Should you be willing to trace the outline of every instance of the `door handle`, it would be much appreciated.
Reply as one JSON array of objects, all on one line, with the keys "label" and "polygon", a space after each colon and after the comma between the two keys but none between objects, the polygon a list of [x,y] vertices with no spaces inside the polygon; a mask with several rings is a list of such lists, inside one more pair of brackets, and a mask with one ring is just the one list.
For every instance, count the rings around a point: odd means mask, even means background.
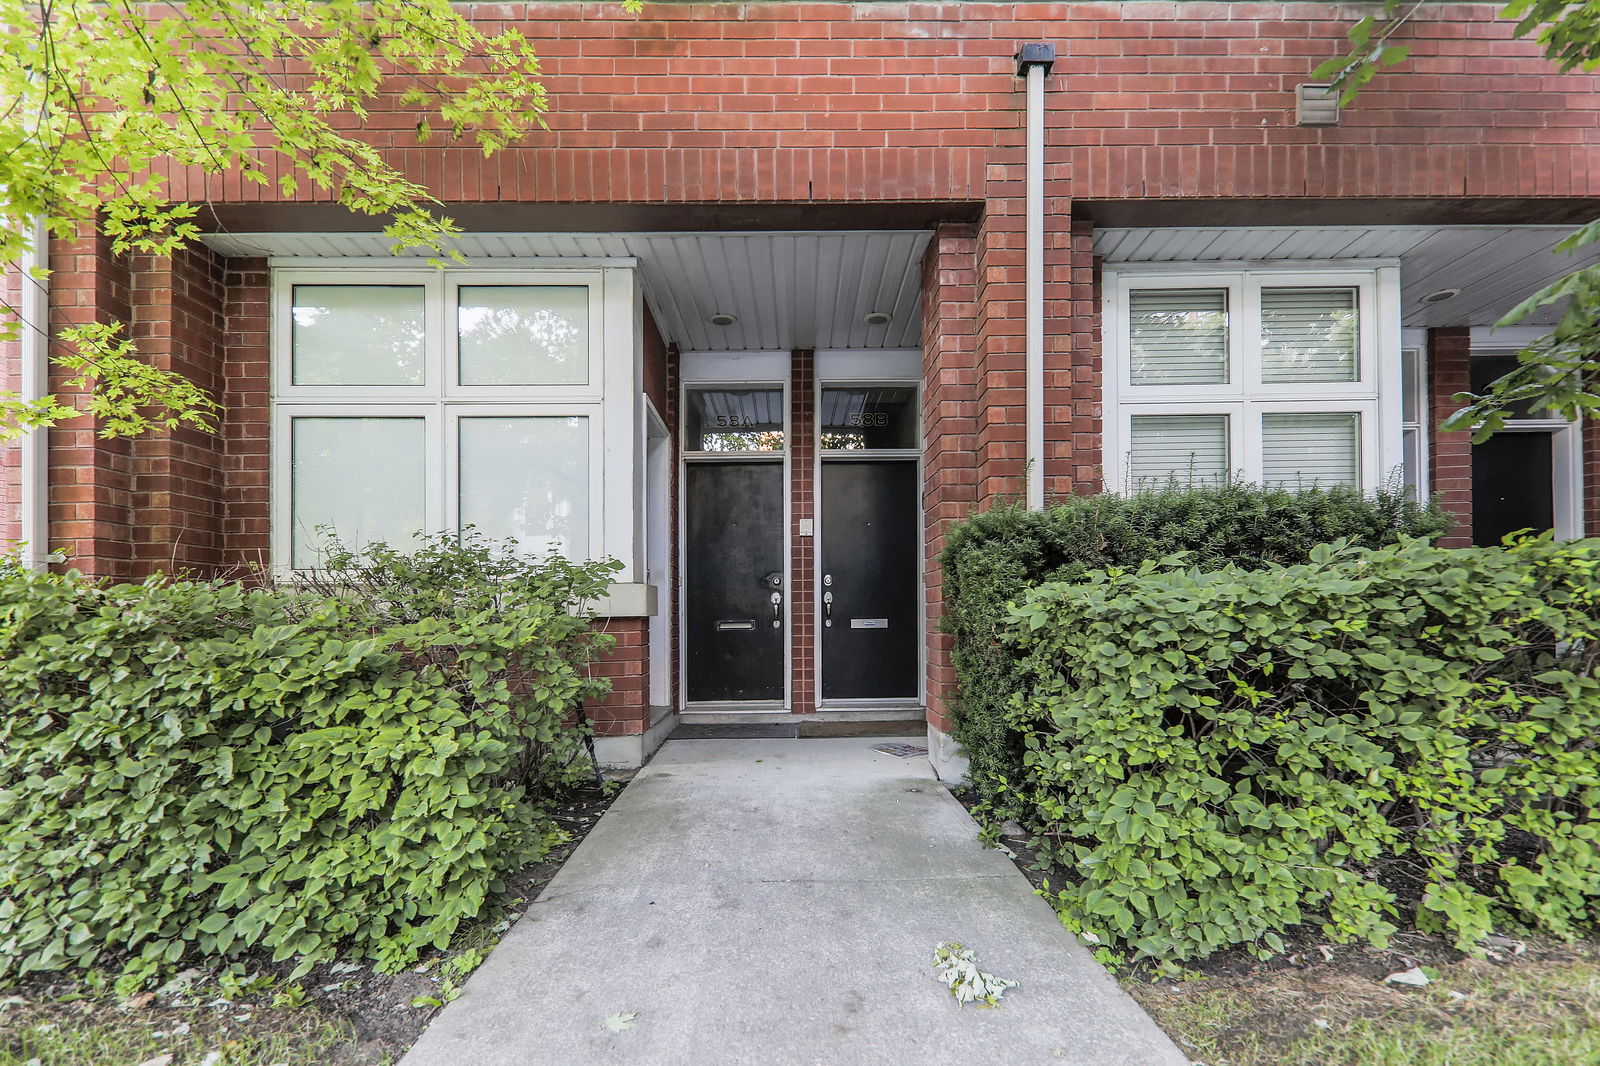
[{"label": "door handle", "polygon": [[826,591],[823,596],[824,616],[824,621],[825,627],[831,627],[831,608],[833,600],[833,593],[830,591]]},{"label": "door handle", "polygon": [[782,594],[774,590],[770,595],[770,601],[772,605],[773,615],[772,624],[773,628],[781,628],[781,614]]}]

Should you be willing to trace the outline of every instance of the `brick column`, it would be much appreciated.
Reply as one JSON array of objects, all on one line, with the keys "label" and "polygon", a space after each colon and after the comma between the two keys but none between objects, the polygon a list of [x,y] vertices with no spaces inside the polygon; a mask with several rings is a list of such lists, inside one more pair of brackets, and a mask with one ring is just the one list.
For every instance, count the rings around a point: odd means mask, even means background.
[{"label": "brick column", "polygon": [[790,382],[791,405],[790,460],[791,469],[790,584],[787,594],[792,663],[791,710],[796,713],[813,713],[817,708],[817,659],[814,597],[815,537],[798,535],[800,521],[815,518],[814,471],[816,431],[814,351],[799,350],[792,352]]},{"label": "brick column", "polygon": [[1427,377],[1430,402],[1428,431],[1431,435],[1429,454],[1429,472],[1431,492],[1455,519],[1453,530],[1439,542],[1445,547],[1465,547],[1472,545],[1472,463],[1470,431],[1445,433],[1436,427],[1460,406],[1452,398],[1455,394],[1470,390],[1470,330],[1466,327],[1429,328]]},{"label": "brick column", "polygon": [[235,259],[227,261],[225,275],[225,349],[223,375],[223,459],[227,489],[224,505],[225,564],[241,575],[270,565],[270,285],[270,274],[266,259]]},{"label": "brick column", "polygon": [[940,631],[943,574],[939,561],[948,524],[966,517],[977,501],[976,426],[976,344],[977,234],[971,226],[940,226],[923,260],[922,291],[923,396],[922,400],[925,548],[924,579],[927,601],[926,717],[931,726],[947,733],[951,728],[946,701],[956,682],[950,660],[950,637]]},{"label": "brick column", "polygon": [[[97,421],[87,415],[69,420],[48,433],[50,476],[50,549],[64,549],[70,554],[65,566],[95,577],[125,580],[133,574],[130,526],[132,519],[133,474],[128,441],[99,439]],[[128,263],[112,254],[109,240],[86,227],[76,238],[51,241],[51,304],[50,327],[53,353],[65,350],[56,338],[64,328],[96,322],[128,322],[131,317]],[[64,404],[84,403],[85,391],[66,386],[67,372],[52,369],[50,388]]]},{"label": "brick column", "polygon": [[[130,527],[135,577],[158,572],[212,576],[223,561],[223,436],[184,426],[172,430],[156,429],[134,441],[131,448],[134,478]],[[131,265],[132,336],[142,356],[154,366],[183,376],[220,401],[223,377],[224,262],[207,248],[196,245],[170,257],[136,256]]]}]

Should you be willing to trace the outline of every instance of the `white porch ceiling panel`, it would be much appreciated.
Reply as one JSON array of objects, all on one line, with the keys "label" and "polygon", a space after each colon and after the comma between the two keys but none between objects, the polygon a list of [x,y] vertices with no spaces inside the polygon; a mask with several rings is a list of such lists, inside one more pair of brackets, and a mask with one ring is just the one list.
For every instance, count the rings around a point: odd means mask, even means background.
[{"label": "white porch ceiling panel", "polygon": [[[1571,270],[1600,260],[1600,249],[1586,249],[1577,254],[1554,254],[1554,246],[1574,229],[1567,226],[1506,226],[1456,226],[1107,228],[1096,232],[1096,251],[1109,264],[1398,258],[1401,265],[1403,316],[1405,326],[1491,326],[1528,295]],[[1423,304],[1420,297],[1449,289],[1461,289],[1460,295],[1437,303]],[[1531,325],[1554,323],[1557,313],[1549,311],[1526,321]]]},{"label": "white porch ceiling panel", "polygon": [[[808,231],[757,233],[465,234],[456,242],[462,254],[475,259],[539,260],[553,257],[638,258],[647,298],[663,335],[686,350],[727,351],[920,347],[920,264],[931,234],[920,231]],[[266,234],[212,234],[204,240],[223,255],[237,256],[308,257],[390,257],[388,244],[381,234]],[[877,310],[893,316],[887,325],[868,326],[864,316]],[[707,319],[717,313],[733,314],[739,321],[729,326],[713,326]]]}]

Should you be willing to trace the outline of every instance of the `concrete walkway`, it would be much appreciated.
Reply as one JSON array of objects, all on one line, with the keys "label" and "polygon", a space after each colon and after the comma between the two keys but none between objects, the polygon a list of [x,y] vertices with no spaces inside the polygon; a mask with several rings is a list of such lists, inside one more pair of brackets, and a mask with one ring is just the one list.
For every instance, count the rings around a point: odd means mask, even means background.
[{"label": "concrete walkway", "polygon": [[[1007,858],[977,842],[975,824],[919,758],[900,759],[871,749],[880,739],[670,741],[622,794],[535,903],[404,1059],[402,1066],[574,1066],[639,1063],[726,1066],[989,1063],[1065,1066],[1185,1066],[1189,1063],[1056,919]],[[934,976],[931,956],[940,941],[960,941],[975,950],[981,969],[1019,982],[997,1009],[960,1007]]]}]

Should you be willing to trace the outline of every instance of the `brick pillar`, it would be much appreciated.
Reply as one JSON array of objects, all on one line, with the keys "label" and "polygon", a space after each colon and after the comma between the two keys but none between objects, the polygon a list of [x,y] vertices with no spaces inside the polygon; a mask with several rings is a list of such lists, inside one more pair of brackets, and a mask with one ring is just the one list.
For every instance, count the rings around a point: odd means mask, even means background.
[{"label": "brick pillar", "polygon": [[1591,537],[1600,535],[1600,421],[1592,419],[1585,423],[1581,431],[1583,435],[1583,475],[1582,486],[1583,496],[1580,509],[1583,528],[1579,531],[1581,535]]},{"label": "brick pillar", "polygon": [[222,445],[226,490],[223,517],[226,567],[242,576],[270,564],[270,347],[270,273],[265,259],[233,259],[226,262]]},{"label": "brick pillar", "polygon": [[673,458],[670,474],[671,486],[669,492],[669,567],[672,604],[668,616],[670,637],[668,642],[670,689],[669,705],[675,710],[682,706],[681,694],[679,600],[681,594],[680,525],[680,454],[682,439],[679,426],[680,413],[681,353],[676,344],[668,344],[665,355],[665,408],[661,413],[672,442]]},{"label": "brick pillar", "polygon": [[1472,461],[1470,431],[1444,433],[1436,427],[1460,406],[1451,398],[1457,393],[1470,391],[1470,330],[1466,327],[1429,328],[1427,374],[1430,403],[1428,428],[1432,435],[1429,453],[1429,474],[1432,493],[1455,520],[1452,531],[1439,542],[1445,547],[1463,547],[1472,545]]},{"label": "brick pillar", "polygon": [[[131,443],[134,483],[130,528],[136,577],[155,572],[214,575],[223,561],[223,436],[184,426],[172,430],[156,429]],[[222,399],[224,302],[223,261],[204,246],[192,246],[171,257],[135,256],[131,268],[132,336],[142,356],[155,367],[182,375],[214,398]]]},{"label": "brick pillar", "polygon": [[[133,476],[128,440],[100,440],[96,420],[86,415],[69,420],[48,433],[50,477],[50,549],[65,549],[70,557],[65,565],[91,576],[123,580],[133,575],[130,529],[132,518]],[[131,316],[128,263],[112,254],[109,240],[86,227],[76,238],[51,241],[51,323],[52,351],[60,354],[66,347],[56,338],[64,328],[96,322],[128,322]],[[50,386],[64,405],[83,404],[86,390],[67,387],[65,371],[52,369]]]},{"label": "brick pillar", "polygon": [[615,646],[592,665],[591,675],[610,679],[612,691],[586,708],[598,736],[632,736],[644,733],[648,725],[648,620],[643,618],[614,618],[597,620],[595,628],[615,637]]},{"label": "brick pillar", "polygon": [[790,384],[791,402],[790,464],[791,472],[790,586],[787,595],[791,642],[792,669],[791,710],[796,713],[813,713],[816,709],[817,651],[814,597],[815,538],[798,536],[800,521],[815,518],[814,471],[816,432],[814,351],[799,350],[792,352]]},{"label": "brick pillar", "polygon": [[[1050,290],[1047,315],[1046,414],[1046,446],[1050,472],[1046,485],[1047,498],[1101,492],[1103,475],[1102,412],[1101,313],[1100,265],[1093,253],[1093,223],[1085,220],[1071,222],[1070,230],[1053,238],[1066,248],[1065,282]],[[1059,337],[1057,346],[1048,346],[1048,342]]]},{"label": "brick pillar", "polygon": [[948,524],[966,517],[977,501],[978,469],[973,457],[976,449],[976,342],[977,234],[971,226],[940,226],[923,260],[922,301],[923,394],[922,399],[925,546],[924,579],[927,601],[927,663],[926,694],[927,722],[946,733],[952,728],[945,702],[955,682],[948,635],[941,632],[943,572],[938,561]]}]

